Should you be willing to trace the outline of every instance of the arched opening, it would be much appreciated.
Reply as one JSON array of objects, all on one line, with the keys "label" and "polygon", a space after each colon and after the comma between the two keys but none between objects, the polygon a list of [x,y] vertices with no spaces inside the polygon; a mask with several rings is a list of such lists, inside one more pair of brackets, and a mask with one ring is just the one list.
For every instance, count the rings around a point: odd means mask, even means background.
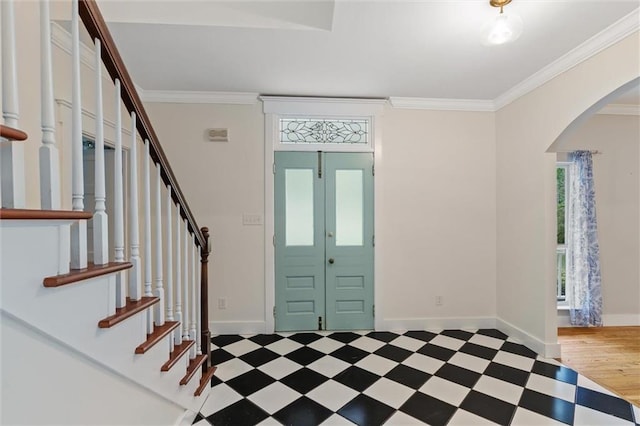
[{"label": "arched opening", "polygon": [[[572,340],[585,340],[585,335],[591,336],[594,331],[563,328],[572,326],[569,317],[568,307],[564,299],[567,274],[563,222],[566,207],[570,195],[563,179],[569,179],[569,170],[563,166],[568,160],[566,153],[577,150],[587,150],[592,152],[595,193],[602,295],[602,323],[606,327],[598,331],[597,344],[610,341],[621,329],[608,327],[640,325],[640,114],[640,78],[635,78],[612,92],[588,108],[567,126],[548,149],[547,153],[555,153],[557,161],[557,251],[556,255],[558,308],[557,314],[558,340],[563,346],[561,359],[582,374],[590,375],[592,369],[598,368],[596,359],[585,361],[575,353],[581,347]],[[604,374],[598,383],[626,397],[622,390],[613,385],[624,386],[622,382],[616,384]],[[607,346],[601,346],[602,357],[612,359]],[[617,357],[624,357],[624,346],[615,351]],[[618,366],[621,375],[625,374],[622,366]],[[607,367],[612,367],[609,359]]]},{"label": "arched opening", "polygon": [[640,153],[640,118],[637,114],[640,95],[640,78],[635,78],[602,98],[573,120],[551,145],[547,152],[556,153],[557,171],[557,265],[558,326],[569,326],[565,300],[566,268],[565,240],[566,198],[570,197],[567,184],[569,170],[566,166],[569,152],[579,150],[589,150],[594,154],[593,159],[598,235],[600,242],[600,259],[602,279],[603,307],[603,325],[636,325],[640,311],[640,272],[637,265],[640,257],[639,223],[640,187],[639,175]]},{"label": "arched opening", "polygon": [[549,147],[547,152],[558,152],[566,150],[566,145],[572,134],[578,129],[590,118],[604,107],[615,102],[617,100],[622,96],[631,93],[640,88],[640,77],[638,77],[621,86],[607,95],[603,97],[597,102],[587,109],[570,123],[565,129]]}]

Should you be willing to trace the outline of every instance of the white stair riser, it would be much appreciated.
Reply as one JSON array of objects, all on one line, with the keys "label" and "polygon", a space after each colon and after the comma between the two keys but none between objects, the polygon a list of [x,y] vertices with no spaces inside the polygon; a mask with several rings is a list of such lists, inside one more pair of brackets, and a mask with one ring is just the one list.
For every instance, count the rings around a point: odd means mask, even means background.
[{"label": "white stair riser", "polygon": [[44,288],[43,279],[58,273],[60,259],[65,259],[65,255],[59,256],[60,245],[69,244],[64,229],[69,227],[65,222],[23,221],[1,221],[0,226],[0,255],[3,260],[0,273],[2,309],[57,339],[73,347],[105,366],[188,409],[198,410],[204,398],[194,398],[193,394],[199,383],[199,372],[185,387],[178,384],[186,372],[189,357],[185,355],[169,372],[161,372],[160,368],[169,358],[171,334],[145,353],[141,355],[134,354],[135,348],[146,339],[146,316],[142,312],[108,329],[98,329],[98,321],[115,313],[115,273],[55,288]]}]

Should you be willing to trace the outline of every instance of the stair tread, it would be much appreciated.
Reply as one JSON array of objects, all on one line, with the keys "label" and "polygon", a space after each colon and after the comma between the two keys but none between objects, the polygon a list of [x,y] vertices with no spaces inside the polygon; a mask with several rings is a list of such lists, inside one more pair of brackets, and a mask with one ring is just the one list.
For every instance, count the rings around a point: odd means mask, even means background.
[{"label": "stair tread", "polygon": [[93,215],[92,212],[63,210],[48,210],[26,209],[20,209],[2,208],[0,211],[0,219],[9,220],[86,220],[91,219]]},{"label": "stair tread", "polygon": [[213,366],[209,368],[209,369],[202,377],[200,381],[200,383],[198,387],[194,393],[194,396],[200,396],[200,395],[208,385],[210,388],[211,384],[210,386],[211,379],[217,369],[217,367]]},{"label": "stair tread", "polygon": [[205,353],[201,355],[198,355],[190,361],[187,371],[185,375],[180,382],[180,385],[186,385],[191,379],[195,374],[201,365],[205,362],[208,357]]},{"label": "stair tread", "polygon": [[195,344],[195,340],[184,340],[180,345],[174,346],[174,350],[170,353],[170,357],[168,361],[161,367],[161,371],[168,371],[178,362],[180,358],[186,354],[191,347]]},{"label": "stair tread", "polygon": [[181,323],[174,321],[167,321],[161,326],[154,326],[154,330],[151,334],[147,334],[147,339],[135,349],[135,354],[144,354],[151,348],[165,337]]},{"label": "stair tread", "polygon": [[0,124],[0,136],[9,140],[18,141],[25,141],[28,137],[27,133],[19,129],[14,128],[4,125]]},{"label": "stair tread", "polygon": [[116,308],[116,314],[100,320],[98,324],[99,328],[109,328],[144,310],[159,302],[159,297],[143,297],[139,300],[133,301],[127,298],[126,305],[122,308]]},{"label": "stair tread", "polygon": [[43,282],[45,287],[56,287],[81,281],[88,279],[97,277],[128,269],[132,267],[131,262],[111,262],[104,265],[96,265],[92,263],[89,263],[87,268],[82,269],[72,270],[68,273],[55,276],[46,277]]}]

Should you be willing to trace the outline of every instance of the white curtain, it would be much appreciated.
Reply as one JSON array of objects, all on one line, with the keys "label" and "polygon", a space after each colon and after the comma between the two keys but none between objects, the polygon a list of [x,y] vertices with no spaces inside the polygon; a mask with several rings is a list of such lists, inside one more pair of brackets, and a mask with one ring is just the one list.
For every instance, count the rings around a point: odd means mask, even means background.
[{"label": "white curtain", "polygon": [[597,227],[594,184],[593,179],[592,154],[588,151],[575,151],[570,154],[568,207],[567,218],[567,243],[566,295],[570,310],[570,321],[572,325],[583,326],[602,326],[602,301],[599,247],[597,236]]}]

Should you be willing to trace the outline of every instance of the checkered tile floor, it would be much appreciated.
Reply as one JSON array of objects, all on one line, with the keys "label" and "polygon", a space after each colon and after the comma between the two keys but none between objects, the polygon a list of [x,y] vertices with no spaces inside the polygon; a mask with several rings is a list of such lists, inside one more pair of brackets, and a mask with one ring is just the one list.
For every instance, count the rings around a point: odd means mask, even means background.
[{"label": "checkered tile floor", "polygon": [[438,334],[425,331],[409,331],[403,334],[388,332],[320,332],[247,336],[223,335],[212,338],[213,362],[218,366],[210,394],[194,422],[197,426],[214,425],[351,425],[402,425],[423,424],[438,425],[507,424],[522,425],[634,425],[640,422],[640,410],[586,378],[553,360],[541,358],[528,348],[514,342],[500,331],[488,329],[476,331],[446,330]]}]

